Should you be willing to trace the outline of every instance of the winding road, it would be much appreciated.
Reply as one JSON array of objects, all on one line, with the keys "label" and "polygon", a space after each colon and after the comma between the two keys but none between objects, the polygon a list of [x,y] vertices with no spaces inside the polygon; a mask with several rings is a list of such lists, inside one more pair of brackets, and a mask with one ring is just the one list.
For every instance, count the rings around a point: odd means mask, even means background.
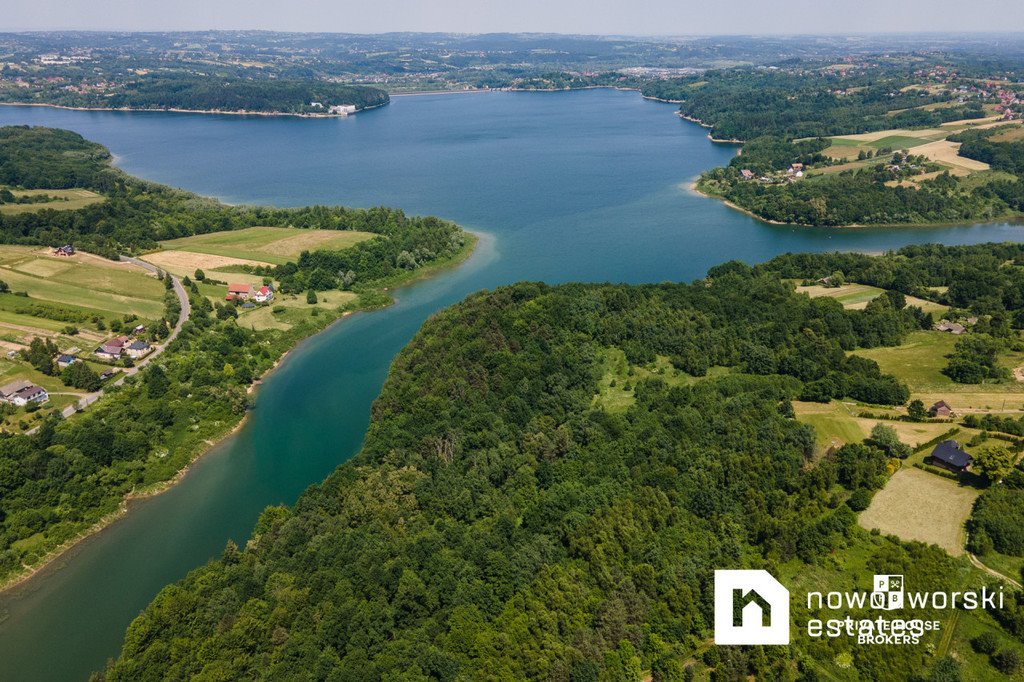
[{"label": "winding road", "polygon": [[[121,386],[127,377],[132,376],[137,373],[165,351],[170,344],[179,334],[184,324],[190,318],[191,308],[187,293],[180,281],[176,276],[166,273],[171,279],[173,289],[178,299],[180,306],[180,313],[177,321],[167,338],[147,356],[141,360],[134,366],[123,371],[119,377],[107,387]],[[65,407],[61,413],[65,419],[96,402],[104,393],[105,389],[100,389],[83,395],[77,402]],[[159,268],[147,262],[129,256],[121,255],[120,260],[140,267],[156,275],[160,272]],[[38,430],[38,426],[26,431],[28,435]]]}]

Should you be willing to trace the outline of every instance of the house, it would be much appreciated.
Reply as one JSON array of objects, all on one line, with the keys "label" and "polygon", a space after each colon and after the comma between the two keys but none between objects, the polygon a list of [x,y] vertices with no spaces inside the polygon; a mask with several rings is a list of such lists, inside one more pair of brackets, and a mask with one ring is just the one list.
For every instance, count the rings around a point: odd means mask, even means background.
[{"label": "house", "polygon": [[130,357],[134,359],[141,358],[152,350],[152,346],[144,341],[137,340],[123,347],[124,352]]},{"label": "house", "polygon": [[137,335],[144,332],[145,330],[145,326],[141,324],[140,324],[133,328],[132,333],[136,335]]},{"label": "house", "polygon": [[44,403],[48,401],[48,392],[43,388],[34,384],[29,385],[17,391],[9,397],[8,401],[21,408],[31,402]]},{"label": "house", "polygon": [[114,368],[109,368],[99,375],[100,380],[105,381],[109,379],[115,375],[120,371]]},{"label": "house", "polygon": [[75,249],[72,245],[68,244],[57,248],[53,251],[53,255],[58,256],[72,256],[76,253]]},{"label": "house", "polygon": [[950,322],[949,320],[943,319],[933,327],[938,331],[951,333],[955,335],[961,334],[965,331],[965,327],[958,323]]},{"label": "house", "polygon": [[950,417],[953,411],[950,405],[943,400],[940,400],[929,409],[929,413],[932,417],[945,418]]},{"label": "house", "polygon": [[356,105],[333,105],[328,108],[329,114],[343,115],[347,116],[356,112]]},{"label": "house", "polygon": [[746,180],[750,180],[755,177],[753,172],[748,169],[742,169],[740,172],[743,179]]},{"label": "house", "polygon": [[75,356],[67,354],[63,354],[57,357],[57,364],[60,369],[64,369],[78,361]]},{"label": "house", "polygon": [[261,303],[268,302],[273,300],[273,288],[267,285],[264,285],[255,293],[254,298],[255,301]]},{"label": "house", "polygon": [[225,300],[232,300],[236,299],[245,300],[253,296],[255,292],[253,284],[229,284]]},{"label": "house", "polygon": [[802,172],[804,167],[802,163],[792,163],[787,172],[788,174],[793,175],[799,172],[802,177]]},{"label": "house", "polygon": [[954,472],[959,473],[966,471],[972,463],[973,459],[969,454],[962,450],[958,442],[954,440],[946,440],[939,443],[933,451],[931,455],[931,463]]},{"label": "house", "polygon": [[93,353],[100,359],[112,362],[119,360],[123,349],[123,344],[115,344],[108,342],[97,348]]},{"label": "house", "polygon": [[11,382],[0,387],[0,400],[7,401],[9,402],[15,393],[33,385],[30,381],[22,379]]}]

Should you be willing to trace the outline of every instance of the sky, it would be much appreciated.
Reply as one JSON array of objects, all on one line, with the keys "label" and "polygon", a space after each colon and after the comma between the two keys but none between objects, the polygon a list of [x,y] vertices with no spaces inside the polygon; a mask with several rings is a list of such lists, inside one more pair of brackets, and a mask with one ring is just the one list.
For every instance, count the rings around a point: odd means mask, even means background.
[{"label": "sky", "polygon": [[948,31],[1024,31],[1024,0],[751,0],[477,0],[4,0],[0,20],[0,31],[67,29],[100,30],[156,30],[261,29],[265,30],[370,33],[397,31],[492,32],[539,32],[638,35],[848,33]]}]

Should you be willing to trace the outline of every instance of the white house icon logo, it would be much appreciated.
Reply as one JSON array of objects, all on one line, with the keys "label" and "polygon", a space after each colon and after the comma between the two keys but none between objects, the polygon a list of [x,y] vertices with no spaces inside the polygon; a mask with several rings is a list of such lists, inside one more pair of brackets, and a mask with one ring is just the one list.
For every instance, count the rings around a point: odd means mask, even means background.
[{"label": "white house icon logo", "polygon": [[790,643],[790,614],[789,591],[765,570],[716,570],[714,590],[715,624],[715,643],[719,645],[785,645]]}]

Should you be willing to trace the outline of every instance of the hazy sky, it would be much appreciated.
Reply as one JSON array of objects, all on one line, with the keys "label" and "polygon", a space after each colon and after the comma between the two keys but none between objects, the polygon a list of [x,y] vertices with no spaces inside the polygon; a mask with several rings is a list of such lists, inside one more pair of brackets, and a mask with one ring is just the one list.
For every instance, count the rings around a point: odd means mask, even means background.
[{"label": "hazy sky", "polygon": [[664,35],[743,33],[834,33],[938,31],[1024,31],[1024,0],[700,0],[407,0],[5,0],[0,15],[0,30],[67,29],[171,30],[178,29],[251,29],[346,32],[429,31],[475,32],[524,31],[607,34]]}]

